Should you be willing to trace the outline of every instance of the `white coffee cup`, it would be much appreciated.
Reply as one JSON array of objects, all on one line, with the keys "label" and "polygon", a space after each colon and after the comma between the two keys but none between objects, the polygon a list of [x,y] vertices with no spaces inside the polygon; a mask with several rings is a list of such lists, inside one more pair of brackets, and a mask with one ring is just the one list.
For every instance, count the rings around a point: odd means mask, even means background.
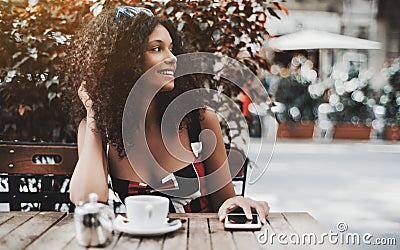
[{"label": "white coffee cup", "polygon": [[130,222],[137,227],[144,228],[156,228],[165,225],[165,220],[168,214],[169,208],[169,199],[164,197],[151,195],[136,195],[134,196],[125,197],[125,201],[127,216]]}]

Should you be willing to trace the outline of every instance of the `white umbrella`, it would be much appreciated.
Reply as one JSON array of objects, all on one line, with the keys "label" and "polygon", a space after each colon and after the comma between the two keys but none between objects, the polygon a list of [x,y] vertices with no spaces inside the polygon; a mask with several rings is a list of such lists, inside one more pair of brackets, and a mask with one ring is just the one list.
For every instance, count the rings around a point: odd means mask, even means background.
[{"label": "white umbrella", "polygon": [[282,50],[325,49],[380,49],[382,45],[378,42],[347,36],[323,31],[313,30],[305,30],[298,32],[289,34],[274,38],[269,39],[268,45],[271,49],[278,50]]}]

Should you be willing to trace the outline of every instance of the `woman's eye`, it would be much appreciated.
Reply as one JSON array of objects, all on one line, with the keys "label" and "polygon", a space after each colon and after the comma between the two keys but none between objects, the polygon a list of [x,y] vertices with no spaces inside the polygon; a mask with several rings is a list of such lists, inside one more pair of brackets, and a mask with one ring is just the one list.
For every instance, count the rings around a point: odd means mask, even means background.
[{"label": "woman's eye", "polygon": [[152,51],[157,51],[157,52],[161,51],[161,48],[159,47],[156,47],[152,48]]}]

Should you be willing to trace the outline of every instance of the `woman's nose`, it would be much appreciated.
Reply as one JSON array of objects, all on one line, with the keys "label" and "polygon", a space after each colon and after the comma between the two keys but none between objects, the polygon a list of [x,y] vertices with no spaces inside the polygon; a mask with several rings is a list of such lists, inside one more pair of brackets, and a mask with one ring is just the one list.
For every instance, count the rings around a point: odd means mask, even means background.
[{"label": "woman's nose", "polygon": [[176,64],[177,60],[176,56],[170,51],[167,59],[165,59],[165,63],[170,64]]}]

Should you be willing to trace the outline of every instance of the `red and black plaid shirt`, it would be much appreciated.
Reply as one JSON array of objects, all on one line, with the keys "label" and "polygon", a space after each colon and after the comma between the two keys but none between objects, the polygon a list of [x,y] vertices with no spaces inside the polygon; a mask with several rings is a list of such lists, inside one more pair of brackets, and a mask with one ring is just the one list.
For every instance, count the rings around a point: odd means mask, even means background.
[{"label": "red and black plaid shirt", "polygon": [[[164,190],[169,190],[175,188],[175,184],[172,179],[168,181],[156,188],[154,188],[147,184],[139,182],[133,181],[124,180],[116,178],[112,178],[113,186],[114,189],[118,194],[122,201],[128,196],[135,195],[140,195],[149,194],[165,196],[162,192]],[[201,196],[193,200],[188,204],[184,206],[185,212],[204,212],[211,211],[211,207],[207,196],[203,196],[206,192],[205,184],[203,179],[199,179],[200,185],[200,190]],[[205,171],[203,162],[196,162],[185,167],[185,168],[190,167],[193,165],[199,178],[205,176]],[[175,212],[174,206],[170,202],[170,212]]]}]

